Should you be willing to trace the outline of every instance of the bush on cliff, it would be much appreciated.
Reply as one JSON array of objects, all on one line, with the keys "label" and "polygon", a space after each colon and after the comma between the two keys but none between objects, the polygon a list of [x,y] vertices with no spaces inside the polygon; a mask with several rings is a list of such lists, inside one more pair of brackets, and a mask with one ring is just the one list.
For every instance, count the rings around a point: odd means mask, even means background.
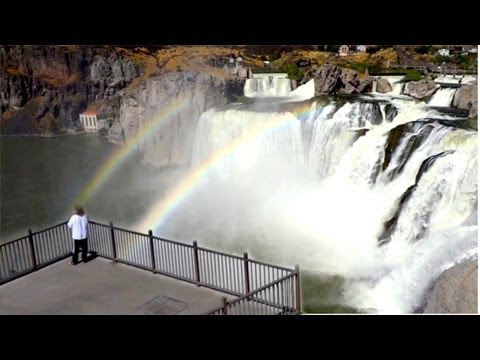
[{"label": "bush on cliff", "polygon": [[289,78],[298,81],[302,80],[304,75],[304,71],[300,68],[299,68],[297,64],[293,63],[286,63],[283,68],[286,73],[287,73]]}]

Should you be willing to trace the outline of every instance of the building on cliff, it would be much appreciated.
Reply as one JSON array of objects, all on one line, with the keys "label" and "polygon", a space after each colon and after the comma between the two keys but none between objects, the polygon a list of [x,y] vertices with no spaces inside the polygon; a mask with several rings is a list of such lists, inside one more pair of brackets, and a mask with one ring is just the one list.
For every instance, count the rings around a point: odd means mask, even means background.
[{"label": "building on cliff", "polygon": [[349,46],[345,45],[341,45],[343,46],[340,46],[338,54],[340,56],[345,56],[349,55],[349,50],[350,52]]},{"label": "building on cliff", "polygon": [[248,67],[244,66],[243,62],[243,58],[240,56],[236,57],[236,59],[232,56],[231,56],[228,61],[228,65],[224,66],[225,71],[230,75],[232,75],[239,78],[244,79],[252,78],[253,76],[251,69]]},{"label": "building on cliff", "polygon": [[96,110],[87,110],[80,114],[80,121],[82,125],[84,130],[87,132],[97,132],[102,129],[104,128],[108,129],[109,125],[108,126],[108,121],[105,119],[98,119]]},{"label": "building on cliff", "polygon": [[438,52],[440,56],[450,56],[450,50],[446,48],[441,48],[443,49],[439,49]]},{"label": "building on cliff", "polygon": [[359,52],[366,52],[367,48],[366,45],[357,45],[356,47],[356,51]]}]

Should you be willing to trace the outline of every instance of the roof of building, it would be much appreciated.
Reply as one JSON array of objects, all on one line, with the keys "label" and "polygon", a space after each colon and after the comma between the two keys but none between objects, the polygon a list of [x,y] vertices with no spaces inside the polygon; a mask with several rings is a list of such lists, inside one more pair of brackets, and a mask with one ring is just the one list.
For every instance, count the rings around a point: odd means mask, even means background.
[{"label": "roof of building", "polygon": [[80,114],[81,115],[86,115],[90,116],[93,115],[97,115],[97,112],[94,110],[88,110],[87,108],[87,110]]}]

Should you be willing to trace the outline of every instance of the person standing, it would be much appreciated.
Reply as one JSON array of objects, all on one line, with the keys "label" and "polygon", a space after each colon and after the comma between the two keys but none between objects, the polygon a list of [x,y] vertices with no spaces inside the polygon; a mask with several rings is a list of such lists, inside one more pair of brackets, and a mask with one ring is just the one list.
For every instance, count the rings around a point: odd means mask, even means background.
[{"label": "person standing", "polygon": [[82,261],[86,262],[87,258],[88,248],[88,218],[84,211],[83,207],[80,205],[74,205],[75,213],[70,219],[68,223],[68,227],[72,230],[72,236],[74,244],[74,248],[72,258],[70,264],[75,265],[78,263],[78,256],[81,248],[82,252]]}]

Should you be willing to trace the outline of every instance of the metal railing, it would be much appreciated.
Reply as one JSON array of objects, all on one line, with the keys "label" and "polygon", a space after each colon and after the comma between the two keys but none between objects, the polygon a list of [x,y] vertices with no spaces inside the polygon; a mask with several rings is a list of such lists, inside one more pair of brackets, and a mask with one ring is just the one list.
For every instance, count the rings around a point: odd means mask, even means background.
[{"label": "metal railing", "polygon": [[[244,253],[243,257],[220,252],[198,246],[196,240],[191,244],[178,242],[154,236],[151,230],[145,234],[101,223],[89,221],[89,250],[97,255],[111,260],[140,268],[236,296],[240,298],[223,304],[220,312],[225,315],[238,313],[239,309],[248,309],[248,313],[277,313],[280,308],[285,313],[299,313],[301,308],[299,292],[299,268],[291,269],[265,263],[251,259]],[[71,255],[73,246],[67,222],[34,233],[29,229],[29,235],[0,246],[0,285],[48,265],[66,258]]]},{"label": "metal railing", "polygon": [[295,272],[251,292],[236,299],[229,301],[224,297],[223,300],[223,305],[206,313],[206,315],[295,315],[300,313],[301,303],[299,273],[298,268]]},{"label": "metal railing", "polygon": [[69,230],[66,222],[59,224],[37,232],[28,231],[28,235],[5,244],[0,245],[0,285],[32,272],[66,258],[72,254],[72,242],[69,236]]}]

